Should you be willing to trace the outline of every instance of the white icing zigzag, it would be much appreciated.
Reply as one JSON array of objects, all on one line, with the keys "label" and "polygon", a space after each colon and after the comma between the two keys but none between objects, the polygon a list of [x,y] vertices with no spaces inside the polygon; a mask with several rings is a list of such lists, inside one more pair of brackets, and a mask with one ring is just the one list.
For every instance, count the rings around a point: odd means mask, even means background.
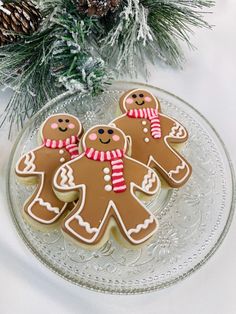
[{"label": "white icing zigzag", "polygon": [[182,127],[179,123],[175,122],[175,124],[172,128],[170,134],[169,132],[169,137],[182,138],[186,136],[186,132],[183,126]]},{"label": "white icing zigzag", "polygon": [[147,228],[149,225],[150,224],[154,221],[154,218],[155,217],[151,216],[147,219],[145,219],[143,224],[139,224],[134,228],[129,230],[128,233],[130,236],[133,233],[137,233],[142,229],[147,229]]},{"label": "white icing zigzag", "polygon": [[50,203],[49,202],[45,202],[42,198],[36,198],[32,204],[32,206],[30,207],[32,207],[34,203],[39,202],[40,205],[47,208],[48,211],[51,211],[57,213],[55,214],[59,214],[60,210],[58,207],[52,207]]},{"label": "white icing zigzag", "polygon": [[169,176],[172,176],[173,174],[177,174],[181,171],[179,170],[183,170],[186,166],[186,163],[184,162],[182,162],[182,164],[177,166],[175,169],[176,170],[172,170],[169,172]]},{"label": "white icing zigzag", "polygon": [[72,187],[76,184],[74,182],[73,171],[69,165],[66,165],[61,168],[61,179],[62,179],[60,183],[60,186],[65,187]]},{"label": "white icing zigzag", "polygon": [[156,182],[156,178],[154,172],[150,169],[149,169],[147,174],[144,177],[144,179],[142,183],[142,188],[147,191],[148,191],[152,188],[153,184],[154,183]]},{"label": "white icing zigzag", "polygon": [[35,163],[34,165],[35,156],[33,152],[29,152],[29,153],[25,155],[25,158],[24,163],[26,166],[23,171],[25,173],[29,173],[33,172],[36,168]]},{"label": "white icing zigzag", "polygon": [[69,183],[68,181],[69,186],[74,186],[75,185],[74,182],[73,172],[71,168],[72,167],[67,166],[68,168],[68,174],[67,174],[69,179]]},{"label": "white icing zigzag", "polygon": [[97,233],[98,231],[98,229],[94,227],[94,228],[91,227],[89,223],[84,221],[82,217],[79,215],[75,216],[75,217],[77,220],[80,226],[84,227],[87,230],[85,231],[91,234],[92,233]]}]

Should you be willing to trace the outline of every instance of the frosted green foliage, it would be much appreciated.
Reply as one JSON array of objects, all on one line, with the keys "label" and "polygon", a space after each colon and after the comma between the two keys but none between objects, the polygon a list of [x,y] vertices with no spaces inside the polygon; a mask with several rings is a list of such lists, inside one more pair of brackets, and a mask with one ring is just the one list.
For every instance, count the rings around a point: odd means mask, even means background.
[{"label": "frosted green foliage", "polygon": [[[109,61],[117,65],[120,69],[125,68],[134,75],[138,64],[143,63],[144,55],[155,63],[158,60],[173,66],[180,66],[184,58],[181,46],[181,42],[184,42],[191,47],[189,35],[193,32],[193,27],[205,27],[210,28],[209,24],[202,19],[202,9],[212,7],[215,1],[199,0],[187,0],[189,1],[179,0],[124,0],[117,15],[116,22],[105,37],[101,40],[104,53],[110,56]],[[144,65],[142,69],[146,70]]]},{"label": "frosted green foliage", "polygon": [[110,74],[103,59],[90,46],[91,37],[90,39],[91,32],[95,27],[96,20],[86,17],[82,20],[75,9],[73,1],[69,0],[63,1],[59,0],[53,1],[42,0],[43,12],[46,12],[45,18],[39,31],[29,36],[22,37],[19,42],[0,47],[0,84],[13,88],[15,92],[9,103],[1,120],[1,125],[6,121],[10,121],[10,133],[14,127],[21,128],[25,120],[34,114],[49,100],[65,90],[78,90],[79,92],[95,94],[100,93],[111,80]]},{"label": "frosted green foliage", "polygon": [[34,1],[39,8],[44,18],[38,31],[31,35],[23,36],[15,43],[0,47],[0,84],[13,88],[15,92],[6,109],[1,122],[10,121],[12,127],[21,127],[26,119],[32,116],[49,100],[65,90],[76,91],[95,95],[103,91],[110,82],[112,76],[118,77],[120,73],[134,75],[138,71],[142,71],[146,76],[146,58],[150,59],[155,65],[157,60],[173,66],[181,65],[184,58],[181,47],[181,41],[191,47],[190,36],[193,31],[194,27],[210,27],[203,19],[203,10],[211,7],[215,3],[210,0],[122,0],[117,10],[102,17],[89,17],[85,14],[80,13],[77,9],[77,0],[39,0]]}]

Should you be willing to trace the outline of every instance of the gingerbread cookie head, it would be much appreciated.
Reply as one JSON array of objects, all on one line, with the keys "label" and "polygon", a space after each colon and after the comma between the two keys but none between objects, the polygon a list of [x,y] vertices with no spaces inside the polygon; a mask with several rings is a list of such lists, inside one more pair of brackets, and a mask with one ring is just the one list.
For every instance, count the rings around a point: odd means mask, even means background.
[{"label": "gingerbread cookie head", "polygon": [[70,138],[73,136],[79,136],[82,132],[82,127],[80,122],[75,116],[68,114],[64,113],[66,114],[56,114],[49,117],[46,120],[43,124],[41,128],[41,132],[40,133],[43,140],[47,139],[52,140],[67,140],[65,139]]},{"label": "gingerbread cookie head", "polygon": [[149,108],[156,109],[160,110],[160,106],[159,102],[155,96],[148,91],[147,90],[139,89],[134,89],[126,92],[121,96],[119,104],[120,104],[120,108],[123,113],[130,111],[128,110],[137,109],[145,109]]},{"label": "gingerbread cookie head", "polygon": [[92,149],[103,152],[111,151],[116,150],[118,149],[123,151],[124,153],[126,150],[126,144],[127,146],[125,134],[119,129],[115,127],[111,126],[103,125],[99,125],[94,127],[93,127],[89,130],[86,133],[83,138],[83,147],[85,152],[88,149]]}]

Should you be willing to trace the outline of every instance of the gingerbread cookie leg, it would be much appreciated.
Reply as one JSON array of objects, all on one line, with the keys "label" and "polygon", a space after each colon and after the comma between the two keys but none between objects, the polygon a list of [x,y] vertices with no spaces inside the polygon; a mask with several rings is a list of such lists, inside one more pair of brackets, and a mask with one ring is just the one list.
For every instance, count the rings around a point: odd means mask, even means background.
[{"label": "gingerbread cookie leg", "polygon": [[118,219],[118,223],[122,233],[126,240],[130,242],[134,245],[138,245],[143,243],[149,239],[156,231],[158,227],[158,222],[154,215],[145,208],[143,206],[139,200],[135,198],[130,195],[126,195],[125,200],[119,199],[116,203],[118,210],[116,208],[116,214]]},{"label": "gingerbread cookie leg", "polygon": [[87,195],[85,200],[85,196],[78,205],[79,207],[75,208],[65,219],[62,227],[64,232],[75,239],[84,243],[95,245],[103,237],[104,231],[104,224],[107,218],[109,219],[108,215],[109,213],[108,203],[105,199],[103,203],[99,202],[99,206],[96,206],[96,203],[94,201],[94,195]]},{"label": "gingerbread cookie leg", "polygon": [[191,167],[187,161],[181,156],[172,148],[170,146],[162,145],[157,152],[150,157],[148,164],[151,168],[155,168],[165,179],[171,187],[177,188],[183,185],[189,178],[191,174]]},{"label": "gingerbread cookie leg", "polygon": [[43,174],[40,180],[39,186],[35,192],[25,204],[23,209],[25,213],[35,220],[42,223],[47,224],[51,224],[55,222],[62,214],[67,208],[68,204],[59,200],[52,189],[51,180],[47,179]]}]

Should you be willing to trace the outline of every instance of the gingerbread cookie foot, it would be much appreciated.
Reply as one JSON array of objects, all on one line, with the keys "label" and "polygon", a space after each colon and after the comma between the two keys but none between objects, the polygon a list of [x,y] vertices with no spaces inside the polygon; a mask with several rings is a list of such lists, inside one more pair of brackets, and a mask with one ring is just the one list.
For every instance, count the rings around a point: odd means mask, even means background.
[{"label": "gingerbread cookie foot", "polygon": [[188,164],[183,161],[182,162],[182,163],[168,173],[168,176],[172,182],[172,185],[178,187],[182,186],[188,179],[191,173],[190,170],[190,166],[189,168]]},{"label": "gingerbread cookie foot", "polygon": [[[130,236],[131,241],[135,244],[143,243],[145,238],[145,241],[149,239],[156,231],[158,228],[158,223],[154,216],[153,215],[148,218],[141,224],[138,225],[134,228],[128,230],[129,238]],[[140,243],[140,239],[141,237],[142,241]]]},{"label": "gingerbread cookie foot", "polygon": [[80,215],[76,215],[68,219],[66,218],[64,222],[62,227],[64,232],[65,232],[70,236],[78,238],[78,242],[79,241],[86,243],[93,243],[98,233],[98,228],[94,227],[91,226],[89,222],[84,221],[82,217]]},{"label": "gingerbread cookie foot", "polygon": [[39,222],[46,224],[50,224],[56,221],[63,213],[66,209],[67,207],[67,203],[63,203],[62,207],[61,208],[56,206],[54,206],[48,202],[44,201],[42,198],[38,197],[28,205],[27,203],[24,207],[24,210],[26,214],[27,214],[32,218]]}]

